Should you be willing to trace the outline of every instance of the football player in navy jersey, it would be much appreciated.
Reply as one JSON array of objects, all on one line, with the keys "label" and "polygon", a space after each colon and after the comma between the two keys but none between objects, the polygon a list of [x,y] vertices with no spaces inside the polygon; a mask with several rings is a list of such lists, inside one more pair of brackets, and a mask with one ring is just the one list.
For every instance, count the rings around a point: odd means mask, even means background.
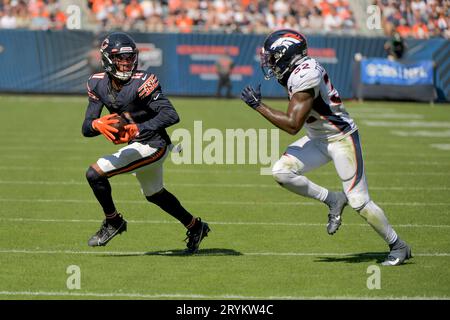
[{"label": "football player in navy jersey", "polygon": [[[138,50],[134,41],[127,33],[115,32],[107,36],[102,43],[100,49],[103,67],[106,72],[94,74],[88,79],[87,86],[89,102],[82,127],[82,134],[87,137],[93,137],[102,134],[115,144],[128,143],[114,154],[101,157],[87,169],[86,177],[105,214],[105,218],[99,230],[88,241],[88,246],[104,246],[116,235],[126,231],[127,222],[117,210],[112,197],[111,186],[108,179],[116,175],[126,173],[134,173],[140,184],[143,193],[148,201],[155,204],[181,222],[187,229],[187,253],[197,253],[201,240],[207,236],[210,229],[207,223],[189,213],[180,203],[176,197],[163,187],[163,163],[172,146],[166,128],[179,122],[179,116],[169,100],[163,93],[157,78],[154,74],[138,69]],[[105,106],[109,114],[100,116]],[[118,122],[123,124],[119,134]]]},{"label": "football player in navy jersey", "polygon": [[[399,265],[411,257],[411,249],[397,234],[389,223],[382,209],[370,199],[364,169],[362,151],[357,126],[346,110],[325,69],[314,59],[308,56],[306,38],[296,30],[282,29],[271,33],[264,42],[261,54],[261,65],[267,80],[273,77],[287,90],[289,97],[289,104],[286,112],[274,109],[263,103],[260,88],[246,87],[242,92],[241,97],[243,101],[277,127],[292,135],[296,135],[304,126],[307,134],[290,145],[272,168],[274,178],[281,186],[294,193],[321,201],[329,207],[327,231],[330,236],[337,231],[342,221],[342,212],[347,203],[365,219],[390,247],[390,252],[383,265]],[[342,182],[343,192],[333,192],[313,182],[303,175],[324,165],[332,160]]]}]

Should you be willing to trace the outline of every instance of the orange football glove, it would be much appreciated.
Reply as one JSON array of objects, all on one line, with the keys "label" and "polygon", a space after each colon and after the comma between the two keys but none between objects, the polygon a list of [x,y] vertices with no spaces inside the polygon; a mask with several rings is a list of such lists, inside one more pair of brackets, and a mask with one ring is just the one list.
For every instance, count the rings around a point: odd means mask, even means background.
[{"label": "orange football glove", "polygon": [[111,118],[119,116],[115,113],[113,114],[106,115],[97,119],[93,120],[92,125],[92,127],[103,135],[110,141],[114,141],[115,137],[112,133],[117,133],[118,131],[119,130],[109,125],[112,124],[117,123],[120,121],[117,119],[111,119]]},{"label": "orange football glove", "polygon": [[124,126],[125,132],[125,134],[118,139],[114,140],[113,141],[114,144],[118,144],[127,143],[136,137],[139,133],[139,131],[137,125],[133,123],[134,124],[129,124]]},{"label": "orange football glove", "polygon": [[129,140],[131,140],[135,138],[135,137],[139,135],[139,130],[136,124],[132,123],[124,126],[125,129],[127,134],[129,134]]}]

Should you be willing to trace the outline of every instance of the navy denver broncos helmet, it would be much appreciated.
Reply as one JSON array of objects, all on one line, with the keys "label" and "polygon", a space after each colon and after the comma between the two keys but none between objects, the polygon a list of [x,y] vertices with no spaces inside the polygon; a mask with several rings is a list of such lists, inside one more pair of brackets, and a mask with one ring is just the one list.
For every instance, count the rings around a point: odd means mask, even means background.
[{"label": "navy denver broncos helmet", "polygon": [[281,84],[285,85],[290,74],[296,62],[301,59],[307,56],[307,42],[305,37],[300,33],[296,31],[288,29],[281,29],[269,34],[265,40],[261,52],[261,67],[266,80],[267,80],[275,76]]}]

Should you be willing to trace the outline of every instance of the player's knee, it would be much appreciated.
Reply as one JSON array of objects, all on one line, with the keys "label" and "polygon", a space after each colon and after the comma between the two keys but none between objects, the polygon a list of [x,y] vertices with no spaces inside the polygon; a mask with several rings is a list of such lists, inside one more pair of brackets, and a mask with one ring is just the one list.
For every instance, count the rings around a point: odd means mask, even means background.
[{"label": "player's knee", "polygon": [[93,183],[101,179],[102,177],[97,171],[90,166],[86,172],[86,179],[87,179],[89,183]]},{"label": "player's knee", "polygon": [[348,204],[355,210],[359,212],[362,208],[366,206],[366,205],[370,200],[370,199],[367,195],[363,194],[355,193],[350,193],[346,194],[348,200]]},{"label": "player's knee", "polygon": [[288,172],[278,171],[277,172],[273,172],[272,175],[275,181],[281,185],[283,185],[287,183],[291,180],[292,176],[292,173]]},{"label": "player's knee", "polygon": [[357,210],[360,214],[364,216],[371,215],[378,215],[383,214],[384,216],[384,211],[376,204],[371,200],[365,204],[358,210]]},{"label": "player's knee", "polygon": [[147,195],[147,193],[145,196],[147,200],[148,201],[152,203],[159,204],[164,197],[166,191],[163,187],[163,189],[157,190],[155,188],[154,192],[146,192],[151,195]]},{"label": "player's knee", "polygon": [[386,220],[386,218],[383,210],[377,205],[372,201],[370,201],[362,207],[358,212],[362,218],[363,218],[370,223],[374,224],[378,224],[381,221]]},{"label": "player's knee", "polygon": [[293,178],[297,176],[295,173],[299,170],[300,167],[295,158],[288,156],[283,155],[274,165],[272,168],[272,176],[278,183],[282,185],[289,182]]},{"label": "player's knee", "polygon": [[280,167],[278,167],[275,165],[272,169],[272,175],[275,181],[281,185],[288,183],[292,178],[294,175],[292,172],[284,168]]}]

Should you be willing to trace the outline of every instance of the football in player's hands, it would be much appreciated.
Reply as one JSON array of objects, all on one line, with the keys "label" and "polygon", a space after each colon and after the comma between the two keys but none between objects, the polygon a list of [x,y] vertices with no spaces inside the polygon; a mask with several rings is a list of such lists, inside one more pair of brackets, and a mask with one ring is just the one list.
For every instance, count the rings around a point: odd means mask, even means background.
[{"label": "football in player's hands", "polygon": [[118,131],[119,132],[115,133],[112,132],[113,136],[114,134],[115,140],[121,139],[119,138],[123,137],[126,132],[125,125],[129,124],[128,123],[126,119],[123,117],[118,115],[110,119],[112,119],[112,120],[116,119],[119,121],[117,122],[109,125],[113,126],[112,127],[117,129]]}]

